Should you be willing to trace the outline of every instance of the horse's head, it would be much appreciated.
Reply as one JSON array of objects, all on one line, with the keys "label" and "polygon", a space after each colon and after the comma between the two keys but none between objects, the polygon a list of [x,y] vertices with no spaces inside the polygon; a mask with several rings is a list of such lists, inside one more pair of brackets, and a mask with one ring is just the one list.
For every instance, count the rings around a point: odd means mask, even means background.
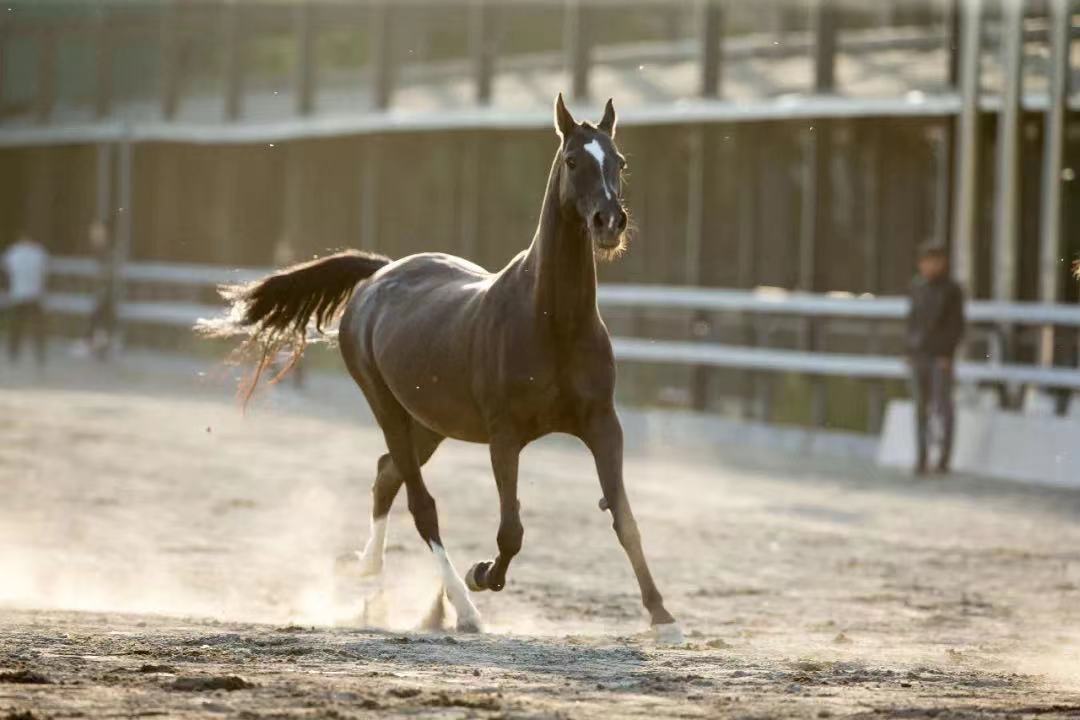
[{"label": "horse's head", "polygon": [[558,196],[561,213],[565,221],[584,226],[586,235],[600,256],[616,256],[624,246],[628,217],[622,203],[622,175],[627,163],[614,144],[616,116],[612,101],[608,100],[602,120],[595,126],[589,123],[577,123],[567,109],[560,92],[555,104],[555,127],[562,140],[559,156]]}]

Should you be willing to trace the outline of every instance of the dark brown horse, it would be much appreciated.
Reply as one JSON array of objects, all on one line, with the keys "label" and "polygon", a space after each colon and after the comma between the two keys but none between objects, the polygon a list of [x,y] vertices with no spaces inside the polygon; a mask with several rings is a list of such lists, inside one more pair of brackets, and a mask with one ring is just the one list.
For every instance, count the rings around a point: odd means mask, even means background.
[{"label": "dark brown horse", "polygon": [[[509,565],[522,546],[523,531],[518,502],[518,461],[525,444],[554,431],[581,438],[594,456],[603,495],[600,509],[612,511],[615,531],[631,562],[658,639],[681,643],[680,627],[665,607],[648,568],[623,481],[623,437],[614,405],[615,365],[610,340],[596,306],[596,258],[616,257],[624,247],[627,215],[622,205],[621,176],[626,163],[614,144],[616,116],[610,100],[599,125],[575,122],[559,95],[555,105],[555,124],[561,142],[552,164],[537,229],[530,246],[495,274],[457,257],[429,252],[394,260],[352,250],[291,267],[252,285],[227,290],[236,318],[227,329],[246,331],[265,359],[289,342],[298,358],[311,319],[319,330],[345,304],[338,337],[345,364],[367,399],[385,437],[389,453],[380,458],[375,482],[371,536],[360,558],[367,575],[382,571],[388,512],[403,483],[417,530],[438,561],[446,594],[456,610],[459,630],[479,630],[480,618],[468,591],[503,590]],[[473,565],[462,581],[452,565],[440,535],[435,502],[422,479],[421,468],[445,437],[488,444],[501,505],[496,558]]]}]

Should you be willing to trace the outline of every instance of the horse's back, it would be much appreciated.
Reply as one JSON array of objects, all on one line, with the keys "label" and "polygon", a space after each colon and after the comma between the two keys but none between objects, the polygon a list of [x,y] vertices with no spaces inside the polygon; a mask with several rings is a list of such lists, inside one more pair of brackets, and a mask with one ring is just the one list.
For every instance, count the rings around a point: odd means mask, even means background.
[{"label": "horse's back", "polygon": [[399,401],[419,421],[443,435],[469,440],[483,440],[483,427],[472,396],[472,341],[483,299],[496,276],[461,258],[438,253],[426,253],[405,257],[386,266],[358,286],[341,322],[341,348],[352,375],[364,388],[365,376],[376,373]]}]

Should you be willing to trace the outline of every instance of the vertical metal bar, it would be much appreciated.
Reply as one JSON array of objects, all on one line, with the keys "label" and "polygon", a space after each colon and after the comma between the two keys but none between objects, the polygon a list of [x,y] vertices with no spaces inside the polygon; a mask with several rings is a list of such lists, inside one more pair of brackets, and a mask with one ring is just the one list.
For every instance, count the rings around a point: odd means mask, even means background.
[{"label": "vertical metal bar", "polygon": [[818,93],[832,93],[835,89],[835,65],[837,46],[838,11],[832,0],[817,0],[813,15],[815,43],[814,69],[815,73],[814,90]]},{"label": "vertical metal bar", "polygon": [[125,292],[124,269],[131,255],[133,220],[132,192],[133,184],[133,161],[134,149],[130,140],[123,140],[118,147],[118,168],[116,222],[112,256],[113,270],[111,274],[114,285],[114,297],[118,307],[125,301]]},{"label": "vertical metal bar", "polygon": [[820,376],[811,376],[811,424],[815,427],[821,428],[828,426],[828,389],[826,379]]},{"label": "vertical metal bar", "polygon": [[955,89],[959,89],[961,81],[961,12],[960,8],[963,0],[942,0],[943,8],[947,63],[946,76],[948,87]]},{"label": "vertical metal bar", "polygon": [[820,129],[812,119],[803,137],[803,157],[799,239],[798,270],[797,288],[807,291],[813,291],[815,284],[816,237],[818,221],[818,176],[819,154],[818,139]]},{"label": "vertical metal bar", "polygon": [[932,236],[935,243],[946,248],[949,234],[949,211],[951,180],[951,158],[948,128],[942,125],[934,125],[927,130],[934,164],[934,183]]},{"label": "vertical metal bar", "polygon": [[48,122],[51,117],[55,104],[56,78],[56,38],[55,31],[47,28],[40,31],[37,37],[39,46],[38,69],[38,80],[36,104],[36,120],[40,123]]},{"label": "vertical metal bar", "polygon": [[394,81],[394,55],[395,51],[394,32],[394,14],[392,5],[386,0],[378,0],[369,7],[371,15],[369,29],[372,52],[373,80],[374,84],[373,93],[374,106],[378,110],[385,110],[391,105]]},{"label": "vertical metal bar", "polygon": [[[737,285],[742,288],[751,288],[757,283],[757,205],[760,182],[759,128],[753,123],[742,123],[734,130],[738,143],[724,141],[720,145],[725,151],[721,161],[723,167],[736,168],[740,180],[736,186],[737,218]],[[769,417],[766,398],[772,379],[771,373],[757,373],[752,371],[745,374],[747,380],[744,395],[744,417],[768,422]],[[745,343],[754,348],[763,340],[762,335],[758,330],[759,319],[756,314],[743,315]]]},{"label": "vertical metal bar", "polygon": [[[881,283],[880,220],[882,155],[881,150],[882,120],[876,118],[863,121],[869,123],[865,136],[866,148],[863,160],[863,206],[862,229],[864,236],[864,288],[867,293],[880,293]],[[884,406],[884,386],[882,380],[872,379],[867,381],[867,431],[875,434],[879,432]],[[880,349],[880,336],[878,324],[871,322],[867,328],[867,353],[876,354]]]},{"label": "vertical metal bar", "polygon": [[294,29],[297,55],[295,96],[297,114],[303,116],[309,115],[315,110],[316,76],[315,46],[316,42],[316,9],[312,2],[306,0],[294,6]]},{"label": "vertical metal bar", "polygon": [[863,136],[865,140],[865,151],[863,155],[863,178],[862,187],[864,200],[863,205],[862,230],[864,237],[864,279],[863,284],[865,292],[877,294],[880,290],[881,264],[880,220],[882,155],[881,150],[882,130],[881,126],[882,120],[876,118],[863,121],[869,123]]},{"label": "vertical metal bar", "polygon": [[479,132],[469,132],[460,146],[460,180],[461,194],[459,200],[459,225],[460,251],[463,257],[478,260],[480,223],[481,174],[480,159],[481,154]]},{"label": "vertical metal bar", "polygon": [[956,152],[953,201],[954,205],[952,263],[955,278],[960,283],[968,297],[973,297],[975,286],[975,267],[974,258],[978,179],[980,54],[982,0],[960,0],[961,43],[960,48],[960,80],[961,108],[956,121]]},{"label": "vertical metal bar", "polygon": [[95,219],[108,225],[111,214],[112,168],[112,145],[105,143],[100,143],[96,146]]},{"label": "vertical metal bar", "polygon": [[244,79],[244,49],[241,4],[236,0],[230,0],[223,5],[223,23],[225,94],[225,119],[232,121],[240,119],[243,111]]},{"label": "vertical metal bar", "polygon": [[[703,239],[705,228],[704,220],[706,189],[706,176],[710,158],[709,131],[705,126],[697,125],[689,132],[687,194],[687,223],[685,249],[684,284],[691,286],[700,286],[702,277],[701,266]],[[692,408],[700,411],[706,409],[708,386],[708,369],[703,366],[694,366],[691,371],[691,398]],[[699,311],[691,315],[691,330],[695,337],[699,336],[699,328],[708,328],[708,316]]]},{"label": "vertical metal bar", "polygon": [[1002,105],[997,124],[997,164],[995,198],[995,212],[993,256],[993,298],[1000,300],[1012,300],[1016,298],[1017,286],[1019,219],[1019,137],[1022,60],[1022,25],[1024,10],[1021,0],[1013,0],[1002,3],[1002,64],[1003,72]]},{"label": "vertical metal bar", "polygon": [[701,125],[694,125],[687,133],[688,146],[687,151],[688,168],[687,185],[687,216],[684,265],[684,283],[692,286],[700,283],[701,272],[700,261],[704,224],[706,157],[705,158],[707,129]]},{"label": "vertical metal bar", "polygon": [[712,98],[721,96],[722,64],[723,21],[723,9],[719,0],[702,0],[701,7],[701,46],[700,50],[701,64],[701,96]]},{"label": "vertical metal bar", "polygon": [[109,10],[106,4],[99,8],[95,19],[94,30],[96,45],[95,51],[96,69],[95,118],[100,119],[108,117],[111,113],[113,97],[113,58],[112,35],[110,31]]},{"label": "vertical metal bar", "polygon": [[[806,140],[801,231],[799,283],[802,288],[809,291],[815,290],[817,275],[817,248],[822,222],[821,208],[829,206],[823,198],[823,190],[828,184],[828,165],[830,150],[827,144],[828,136],[824,121],[812,121]],[[835,65],[837,42],[838,11],[831,0],[817,0],[813,7],[811,20],[814,37],[814,93],[827,94],[835,91]],[[815,376],[810,378],[812,395],[811,420],[814,426],[823,426],[827,420],[827,388],[823,378]],[[811,319],[802,324],[801,346],[811,350],[818,349],[820,330]]]},{"label": "vertical metal bar", "polygon": [[371,134],[365,140],[365,148],[362,166],[360,209],[360,218],[361,230],[360,245],[361,249],[373,250],[378,247],[379,223],[379,180],[383,140],[378,134]]},{"label": "vertical metal bar", "polygon": [[469,17],[469,42],[476,87],[476,102],[482,105],[489,105],[492,97],[493,81],[495,62],[495,42],[493,28],[495,8],[490,0],[472,0]]},{"label": "vertical metal bar", "polygon": [[[1042,302],[1053,303],[1059,301],[1060,293],[1062,232],[1062,175],[1065,139],[1065,119],[1070,71],[1069,57],[1071,24],[1071,0],[1049,0],[1048,8],[1050,57],[1047,70],[1049,87],[1048,106],[1044,118],[1041,207],[1040,215],[1039,298]],[[1050,324],[1041,329],[1039,355],[1040,365],[1051,366],[1054,362],[1054,327]]]},{"label": "vertical metal bar", "polygon": [[571,96],[576,99],[587,99],[589,93],[588,82],[591,44],[590,35],[589,10],[583,6],[582,0],[565,0],[564,9],[564,39],[566,51],[566,62],[571,81]]},{"label": "vertical metal bar", "polygon": [[8,44],[11,33],[9,26],[9,21],[5,14],[0,19],[0,116],[3,115],[5,107],[5,84]]},{"label": "vertical metal bar", "polygon": [[[758,202],[761,185],[760,180],[760,153],[761,129],[754,123],[740,123],[735,130],[739,145],[729,142],[724,143],[724,147],[729,149],[728,157],[732,167],[739,167],[741,178],[737,185],[738,223],[738,285],[742,288],[752,288],[757,282],[757,247],[758,231],[757,224]],[[743,155],[744,161],[739,163],[738,155]]]},{"label": "vertical metal bar", "polygon": [[162,73],[161,94],[161,115],[168,120],[175,118],[179,108],[181,87],[179,51],[182,34],[182,9],[176,0],[166,0],[161,9],[159,32]]}]

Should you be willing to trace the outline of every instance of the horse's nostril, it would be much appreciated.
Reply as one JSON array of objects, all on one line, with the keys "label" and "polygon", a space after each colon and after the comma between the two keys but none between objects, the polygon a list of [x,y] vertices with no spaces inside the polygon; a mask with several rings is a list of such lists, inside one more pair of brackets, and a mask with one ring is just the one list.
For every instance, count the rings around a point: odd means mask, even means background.
[{"label": "horse's nostril", "polygon": [[625,229],[627,225],[628,219],[627,213],[620,209],[619,214],[618,229],[621,231]]},{"label": "horse's nostril", "polygon": [[600,228],[604,227],[604,218],[602,212],[597,211],[594,215],[592,220],[595,227]]}]

